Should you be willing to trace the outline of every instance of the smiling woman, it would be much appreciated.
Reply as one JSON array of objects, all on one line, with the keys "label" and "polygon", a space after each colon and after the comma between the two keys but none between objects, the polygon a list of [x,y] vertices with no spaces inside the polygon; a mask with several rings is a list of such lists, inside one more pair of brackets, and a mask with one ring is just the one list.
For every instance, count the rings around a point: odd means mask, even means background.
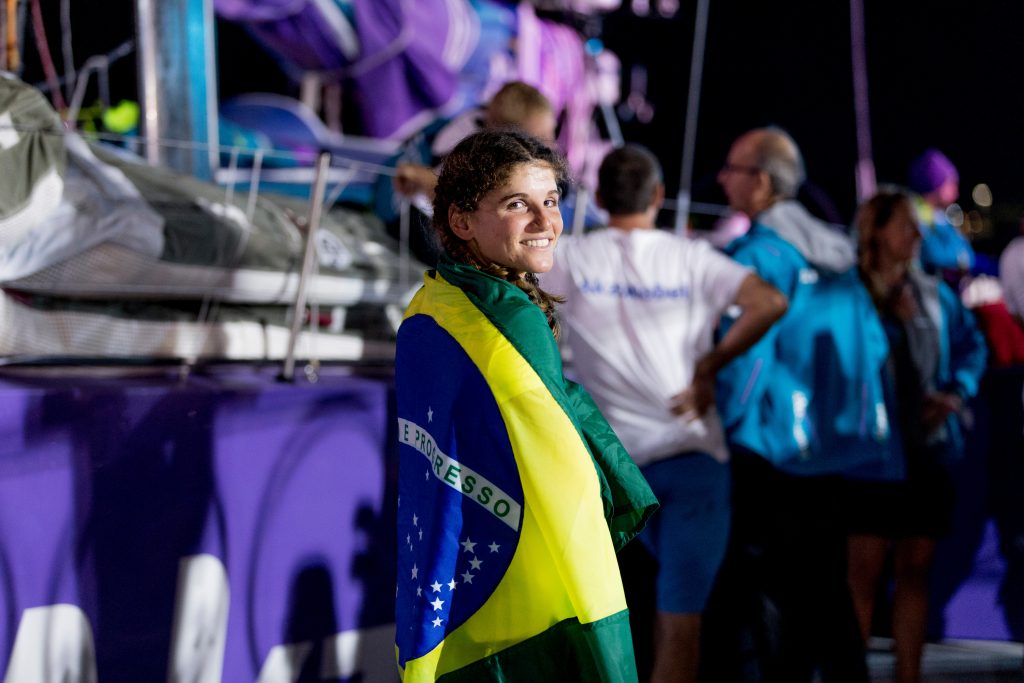
[{"label": "smiling woman", "polygon": [[615,552],[640,531],[657,504],[647,484],[588,395],[564,377],[555,337],[554,298],[539,289],[534,273],[550,270],[562,224],[557,204],[566,169],[560,156],[537,140],[520,133],[487,131],[465,138],[444,161],[434,199],[434,224],[445,252],[408,308],[396,342],[395,382],[399,432],[398,584],[396,588],[396,642],[399,668],[404,681],[637,680],[626,605]]}]

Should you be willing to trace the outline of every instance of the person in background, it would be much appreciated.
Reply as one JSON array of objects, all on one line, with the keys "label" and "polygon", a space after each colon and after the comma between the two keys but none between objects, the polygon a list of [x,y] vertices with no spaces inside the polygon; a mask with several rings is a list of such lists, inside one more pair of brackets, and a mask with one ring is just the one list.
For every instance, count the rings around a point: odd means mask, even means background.
[{"label": "person in background", "polygon": [[[511,81],[500,88],[485,107],[466,112],[446,124],[430,126],[408,143],[396,163],[396,175],[389,183],[385,177],[378,182],[375,211],[388,224],[391,234],[398,236],[399,197],[408,199],[414,209],[414,229],[410,239],[413,252],[425,263],[433,263],[440,251],[430,227],[431,204],[437,180],[437,169],[445,156],[463,137],[480,130],[519,130],[556,149],[556,116],[550,101],[537,88],[520,81]],[[575,220],[577,209],[581,210],[583,227],[591,227],[602,218],[590,193],[577,194],[584,191],[566,175],[560,207],[564,225],[569,228]],[[580,208],[576,205],[579,199],[586,199]]]},{"label": "person in background", "polygon": [[1000,256],[999,263],[999,277],[1005,303],[1009,311],[1022,326],[1024,326],[1024,218],[1020,223],[1020,235],[1012,240],[1005,248]]},{"label": "person in background", "polygon": [[431,220],[433,195],[437,182],[437,173],[442,161],[461,139],[479,130],[504,128],[520,130],[551,145],[555,138],[556,119],[551,103],[539,90],[523,82],[514,81],[504,84],[487,106],[470,110],[452,119],[440,119],[427,126],[404,143],[393,161],[395,168],[395,177],[381,176],[375,186],[374,211],[384,221],[388,231],[395,238],[401,238],[401,207],[403,199],[410,203],[409,245],[412,252],[423,264],[432,265],[441,252]]},{"label": "person in background", "polygon": [[1024,269],[1024,217],[1019,224],[1019,234],[1002,251],[999,261],[999,277],[1006,307],[1019,328],[1001,335],[1004,341],[1016,342],[1011,356],[1016,362],[1015,366],[990,372],[986,379],[993,426],[993,450],[988,461],[992,473],[990,495],[993,513],[1000,536],[1000,545],[1007,568],[1000,587],[999,601],[1003,606],[1007,628],[1013,640],[1024,641],[1024,507],[1020,500],[1020,493],[1024,488],[1024,418],[1024,340]]},{"label": "person in background", "polygon": [[[718,403],[732,453],[733,525],[730,547],[707,612],[706,680],[809,683],[818,671],[822,681],[867,681],[868,676],[846,577],[846,536],[840,497],[843,470],[864,461],[887,457],[887,433],[880,373],[887,351],[883,332],[869,296],[857,278],[855,248],[844,233],[810,215],[795,198],[805,174],[800,150],[789,135],[776,127],[747,131],[733,143],[718,177],[732,209],[748,215],[753,227],[729,245],[727,253],[779,290],[789,301],[788,313],[752,348],[718,374]],[[733,316],[724,316],[721,328],[727,335]]]},{"label": "person in background", "polygon": [[538,89],[519,81],[512,81],[501,87],[483,110],[472,110],[455,119],[439,131],[431,147],[433,158],[432,165],[401,161],[397,164],[394,185],[399,193],[426,205],[432,202],[437,180],[435,168],[449,151],[465,136],[482,129],[518,129],[552,147],[555,143],[556,121],[551,103]]},{"label": "person in background", "polygon": [[[728,454],[714,400],[714,380],[719,370],[757,341],[786,310],[785,297],[752,272],[715,251],[707,242],[679,237],[654,226],[664,195],[661,169],[655,157],[644,147],[628,145],[608,153],[599,168],[597,202],[609,213],[609,227],[562,239],[553,269],[542,277],[543,286],[566,299],[559,309],[567,328],[574,369],[651,485],[663,507],[641,537],[658,562],[654,654],[652,681],[697,681],[702,614],[727,543],[729,514]],[[734,305],[743,309],[732,328],[716,345],[712,335],[724,309]]]},{"label": "person in background", "polygon": [[856,220],[859,247],[858,271],[882,319],[891,352],[884,372],[887,411],[894,435],[893,445],[902,453],[899,471],[864,468],[849,480],[849,580],[863,639],[868,640],[878,585],[888,553],[893,553],[895,590],[893,596],[892,633],[895,644],[897,683],[917,683],[920,679],[920,661],[926,632],[930,569],[937,539],[950,533],[954,492],[946,464],[963,450],[963,437],[960,418],[966,401],[977,393],[986,364],[986,346],[970,312],[961,304],[957,295],[943,282],[920,271],[914,264],[915,249],[921,238],[910,194],[896,189],[877,193],[862,206]]},{"label": "person in background", "polygon": [[920,245],[920,263],[926,273],[942,275],[948,282],[955,284],[975,266],[975,254],[969,242],[948,219],[946,209],[957,200],[959,193],[959,176],[956,168],[946,155],[936,149],[928,149],[911,163],[908,174],[909,186],[920,198],[917,203],[917,211],[922,238]]},{"label": "person in background", "polygon": [[558,205],[565,161],[542,142],[518,132],[482,131],[465,138],[445,159],[435,191],[433,221],[444,251],[407,310],[396,341],[395,380],[399,469],[397,524],[396,654],[403,679],[430,682],[444,676],[470,681],[568,680],[637,681],[632,642],[616,551],[638,533],[658,505],[651,491],[587,393],[564,378],[557,344],[556,299],[539,287],[536,276],[551,269],[562,226]]}]

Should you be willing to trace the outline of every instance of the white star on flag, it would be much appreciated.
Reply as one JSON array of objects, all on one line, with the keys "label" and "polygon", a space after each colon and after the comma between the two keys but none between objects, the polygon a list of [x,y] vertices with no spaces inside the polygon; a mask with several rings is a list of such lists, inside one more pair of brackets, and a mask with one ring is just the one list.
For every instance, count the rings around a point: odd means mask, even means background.
[{"label": "white star on flag", "polygon": [[433,414],[432,407],[428,407],[428,411],[427,414],[428,418],[428,422],[432,422],[432,416]]},{"label": "white star on flag", "polygon": [[450,591],[454,591],[457,585],[456,580],[455,582],[454,578],[447,584],[450,590]]},{"label": "white star on flag", "polygon": [[471,568],[474,570],[479,570],[481,565],[482,565],[482,561],[478,559],[474,556],[474,557],[470,562]]},{"label": "white star on flag", "polygon": [[430,474],[429,469],[426,473],[425,471],[425,480],[429,480],[430,476]]},{"label": "white star on flag", "polygon": [[418,569],[417,565],[414,564],[413,569],[412,567],[411,578],[415,580],[418,576]]},{"label": "white star on flag", "polygon": [[500,545],[494,542],[492,542],[489,546],[490,552],[495,553],[499,551]]},{"label": "white star on flag", "polygon": [[460,576],[462,577],[464,583],[469,583],[471,584],[474,577],[468,570]]},{"label": "white star on flag", "polygon": [[468,536],[461,544],[466,552],[474,552],[474,550],[476,543],[471,541]]},{"label": "white star on flag", "polygon": [[444,601],[436,597],[435,600],[430,602],[434,609],[434,611],[438,611],[443,607]]},{"label": "white star on flag", "polygon": [[435,579],[435,581],[431,586],[433,592],[440,592],[441,586],[440,582],[439,584]]},{"label": "white star on flag", "polygon": [[442,623],[442,620],[438,617],[433,620],[432,623],[434,627],[440,627]]},{"label": "white star on flag", "polygon": [[423,536],[423,531],[421,528],[418,532],[418,536],[419,540],[422,540]]},{"label": "white star on flag", "polygon": [[416,591],[417,597],[420,597],[422,594],[422,588],[418,586],[417,587]]},{"label": "white star on flag", "polygon": [[411,544],[411,536],[408,534],[407,533],[406,542],[407,544]]},{"label": "white star on flag", "polygon": [[418,518],[416,514],[414,513],[412,518],[412,522],[414,526],[417,526],[418,524]]}]

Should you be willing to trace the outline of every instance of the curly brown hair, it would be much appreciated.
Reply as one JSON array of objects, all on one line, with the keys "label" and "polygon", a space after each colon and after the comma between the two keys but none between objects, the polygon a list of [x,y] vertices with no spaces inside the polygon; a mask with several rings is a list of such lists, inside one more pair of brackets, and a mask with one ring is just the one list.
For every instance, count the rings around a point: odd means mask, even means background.
[{"label": "curly brown hair", "polygon": [[554,306],[563,300],[540,289],[536,276],[532,273],[522,274],[505,266],[487,261],[473,249],[471,244],[455,234],[449,221],[449,212],[452,207],[467,213],[476,212],[482,198],[508,181],[517,166],[524,164],[545,164],[553,170],[559,189],[564,189],[569,181],[566,162],[560,154],[535,138],[515,130],[484,130],[466,137],[445,158],[439,175],[433,203],[433,224],[443,249],[452,260],[466,264],[516,285],[527,294],[532,302],[542,309],[554,334],[559,335]]}]

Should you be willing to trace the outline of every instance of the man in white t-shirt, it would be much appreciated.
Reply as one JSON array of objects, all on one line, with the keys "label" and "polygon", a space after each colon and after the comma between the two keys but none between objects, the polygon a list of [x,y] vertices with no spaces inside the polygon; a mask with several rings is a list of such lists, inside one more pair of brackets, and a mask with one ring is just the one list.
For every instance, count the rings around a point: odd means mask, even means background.
[{"label": "man in white t-shirt", "polygon": [[[573,368],[649,481],[663,506],[641,537],[659,562],[653,681],[694,681],[697,673],[701,615],[726,546],[729,520],[728,454],[713,395],[716,372],[756,342],[787,309],[786,298],[751,271],[714,250],[707,242],[690,240],[654,228],[664,194],[660,167],[651,152],[632,144],[609,153],[599,169],[598,203],[608,211],[610,227],[559,241],[554,267],[541,281],[546,291],[566,297],[559,310],[567,329]],[[734,304],[743,310],[736,323],[716,346],[713,333],[724,310]]]}]

